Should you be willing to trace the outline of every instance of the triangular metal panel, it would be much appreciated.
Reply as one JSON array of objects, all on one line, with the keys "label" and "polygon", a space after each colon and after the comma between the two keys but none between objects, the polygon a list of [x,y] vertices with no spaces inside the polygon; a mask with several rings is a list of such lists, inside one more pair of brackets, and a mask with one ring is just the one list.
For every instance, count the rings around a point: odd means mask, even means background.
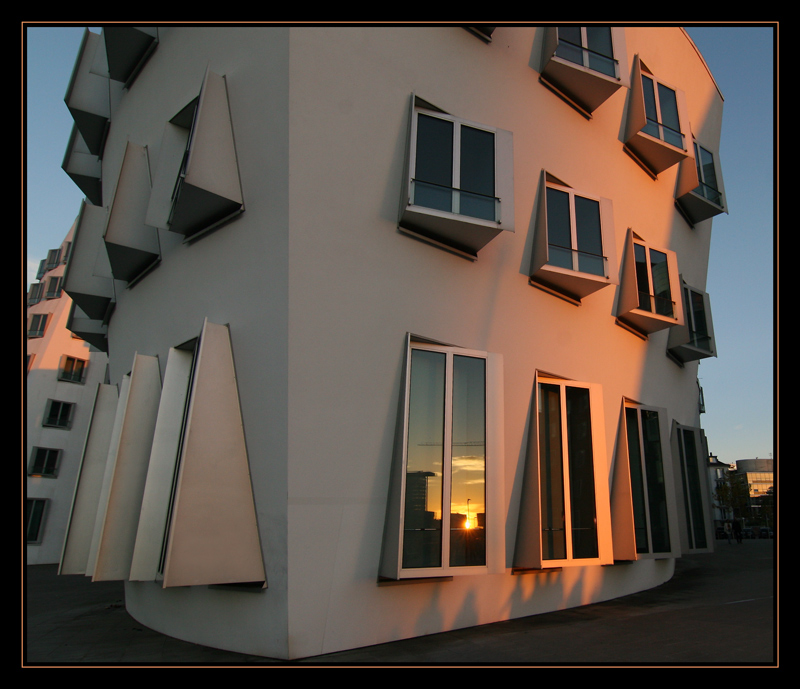
[{"label": "triangular metal panel", "polygon": [[202,332],[193,375],[189,406],[184,429],[183,446],[173,506],[164,572],[164,587],[176,586],[266,582],[240,406],[229,330],[227,326],[206,322]]}]

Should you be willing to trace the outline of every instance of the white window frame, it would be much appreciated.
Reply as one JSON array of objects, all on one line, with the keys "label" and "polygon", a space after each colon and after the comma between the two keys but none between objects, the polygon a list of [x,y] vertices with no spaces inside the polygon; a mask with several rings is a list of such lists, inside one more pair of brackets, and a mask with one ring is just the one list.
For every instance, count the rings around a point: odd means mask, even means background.
[{"label": "white window frame", "polygon": [[[630,503],[625,503],[625,510],[630,505],[630,532],[618,535],[616,529],[622,527],[621,522],[628,524],[627,515],[618,515],[615,524],[615,551],[629,546],[630,552],[620,555],[619,559],[648,559],[678,556],[680,552],[674,492],[673,471],[671,461],[667,410],[624,400],[620,428],[621,437],[620,445],[626,451],[617,457],[621,464],[616,467],[615,482],[615,494],[630,495]],[[649,462],[646,453],[643,413],[655,414],[660,457],[660,467]],[[654,544],[653,522],[655,509],[662,511],[660,516],[666,529],[667,547],[656,550]],[[639,462],[635,468],[631,453],[628,415],[629,411],[635,412]],[[651,500],[660,488],[662,492],[660,506],[651,505]],[[642,501],[639,516],[645,519],[637,525],[637,501]],[[641,546],[642,541],[636,535],[637,529],[644,540],[645,548]],[[626,481],[626,486],[617,486],[616,481]]]},{"label": "white window frame", "polygon": [[[481,221],[495,223],[500,222],[500,202],[497,196],[497,130],[493,128],[482,125],[436,111],[423,108],[415,108],[412,130],[412,151],[410,168],[411,174],[409,193],[411,205],[420,205],[415,203],[415,175],[418,146],[417,136],[419,117],[422,115],[453,123],[453,136],[452,140],[453,156],[451,175],[452,184],[451,190],[451,211],[446,211],[425,206],[421,206],[430,210],[453,214],[468,218],[472,221]],[[493,219],[482,218],[478,216],[464,215],[460,212],[461,198],[461,134],[463,126],[492,134],[494,146],[494,167],[493,171],[494,183],[494,190],[493,195],[495,210]]]},{"label": "white window frame", "polygon": [[[619,61],[616,56],[617,48],[615,41],[615,33],[611,27],[604,27],[609,29],[612,47],[612,55],[611,57],[596,53],[603,58],[611,61],[614,66],[614,74],[610,75],[600,70],[595,69],[589,65],[589,54],[597,51],[592,51],[588,46],[588,34],[586,25],[579,27],[581,34],[581,44],[578,45],[563,39],[559,30],[563,27],[556,27],[556,31],[558,39],[558,44],[556,48],[556,56],[563,60],[583,67],[605,77],[613,79],[619,79],[620,73]],[[582,59],[580,63],[572,61],[568,58],[558,54],[558,48],[562,42],[575,49],[580,50]]]},{"label": "white window frame", "polygon": [[[379,571],[379,583],[404,580],[448,579],[455,576],[505,572],[505,538],[503,461],[503,390],[502,355],[464,348],[423,339],[408,334],[404,369],[403,386],[388,507],[384,543]],[[442,476],[441,558],[437,566],[403,567],[403,555],[407,481],[409,420],[411,401],[411,364],[413,351],[428,351],[444,354],[446,366]],[[484,396],[484,509],[483,528],[485,543],[485,562],[480,565],[450,565],[450,504],[452,457],[449,451],[452,440],[453,380],[452,376],[454,359],[458,356],[479,359],[485,361]],[[477,512],[473,518],[480,524]]]},{"label": "white window frame", "polygon": [[[678,514],[680,525],[681,550],[685,552],[712,552],[714,543],[714,537],[712,527],[712,511],[707,472],[708,447],[702,428],[682,425],[673,420],[673,432],[672,437],[673,455],[676,459],[675,464],[676,482],[680,496]],[[687,439],[690,435],[693,439],[694,451],[694,460],[692,461],[687,450]]]},{"label": "white window frame", "polygon": [[[412,94],[408,122],[408,144],[398,221],[398,227],[401,232],[471,260],[476,260],[479,251],[504,231],[514,232],[513,136],[511,132],[451,115]],[[448,191],[450,203],[446,210],[427,205],[417,195],[416,166],[419,152],[418,125],[420,115],[450,123],[453,127],[451,144],[453,157]],[[464,213],[461,185],[461,139],[464,127],[493,135],[493,161],[494,189],[491,197],[471,192],[463,192],[477,198],[492,199],[494,213],[490,219]]]},{"label": "white window frame", "polygon": [[[537,374],[535,382],[536,452],[538,470],[539,512],[536,527],[539,531],[539,565],[542,569],[603,564],[611,564],[613,560],[611,541],[610,501],[608,490],[608,464],[605,455],[606,449],[602,405],[602,392],[599,385]],[[589,394],[590,406],[595,533],[597,553],[592,557],[575,557],[574,550],[572,503],[572,485],[570,481],[569,452],[569,433],[566,396],[567,388],[586,389]],[[543,534],[547,520],[544,514],[544,503],[541,493],[544,489],[541,444],[543,429],[540,422],[540,389],[543,384],[559,387],[561,460],[563,495],[563,529],[565,537],[565,558],[547,557]]]},{"label": "white window frame", "polygon": [[[681,150],[687,150],[686,139],[686,135],[684,129],[686,123],[682,121],[678,99],[678,90],[660,79],[649,73],[642,73],[642,87],[644,96],[644,80],[647,79],[653,83],[653,93],[657,119],[653,120],[652,118],[646,116],[646,124],[642,131],[646,135],[654,137],[663,143]],[[678,128],[677,130],[663,123],[663,114],[659,86],[672,92],[675,97],[675,115],[678,120]],[[682,145],[678,145],[666,139],[664,133],[665,128],[679,137]],[[652,126],[656,127],[658,131],[657,135],[645,130],[648,126]]]}]

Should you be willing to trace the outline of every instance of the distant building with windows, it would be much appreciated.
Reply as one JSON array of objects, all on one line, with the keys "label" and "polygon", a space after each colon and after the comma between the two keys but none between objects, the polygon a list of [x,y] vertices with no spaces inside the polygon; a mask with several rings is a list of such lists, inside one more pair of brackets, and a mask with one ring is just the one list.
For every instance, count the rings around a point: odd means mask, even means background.
[{"label": "distant building with windows", "polygon": [[27,295],[26,320],[26,440],[23,461],[26,479],[25,514],[27,564],[52,564],[60,561],[66,528],[97,387],[106,374],[107,355],[93,348],[66,328],[73,300],[63,291],[63,274],[72,243],[74,226],[60,247],[49,251],[47,257],[41,261],[36,278]]},{"label": "distant building with windows", "polygon": [[727,209],[719,157],[723,97],[697,48],[680,27],[288,27],[111,27],[85,35],[65,97],[75,121],[63,167],[85,194],[63,283],[76,305],[67,327],[109,354],[109,381],[99,385],[60,567],[62,573],[125,581],[126,609],[143,625],[195,643],[276,658],[305,657],[608,600],[659,585],[673,576],[676,557],[713,550],[713,522],[697,363],[717,353],[706,282],[712,218]]}]

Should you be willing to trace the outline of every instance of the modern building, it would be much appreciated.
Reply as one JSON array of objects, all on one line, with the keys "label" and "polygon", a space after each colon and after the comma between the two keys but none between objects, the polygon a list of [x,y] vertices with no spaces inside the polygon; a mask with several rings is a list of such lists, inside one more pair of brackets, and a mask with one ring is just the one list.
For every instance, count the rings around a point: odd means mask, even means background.
[{"label": "modern building", "polygon": [[36,278],[27,295],[26,318],[26,438],[23,462],[26,479],[26,491],[24,515],[26,536],[26,563],[31,564],[52,564],[60,561],[72,500],[97,387],[106,376],[107,356],[74,335],[66,327],[73,301],[62,289],[63,275],[72,242],[73,225],[60,247],[49,251],[47,257],[41,261]]},{"label": "modern building", "polygon": [[723,99],[702,56],[679,27],[113,27],[85,35],[65,99],[76,123],[63,165],[85,194],[63,287],[78,305],[69,327],[109,352],[109,383],[99,387],[60,572],[125,581],[126,608],[142,625],[200,644],[276,658],[298,658],[583,605],[657,586],[672,577],[676,557],[713,548],[713,529],[697,378],[698,361],[717,354],[706,277],[713,216],[727,210],[718,155]]}]

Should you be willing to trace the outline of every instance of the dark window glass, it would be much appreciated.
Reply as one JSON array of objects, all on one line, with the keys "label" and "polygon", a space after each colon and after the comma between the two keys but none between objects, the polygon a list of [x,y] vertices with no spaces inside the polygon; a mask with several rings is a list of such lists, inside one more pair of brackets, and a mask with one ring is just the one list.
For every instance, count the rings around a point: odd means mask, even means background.
[{"label": "dark window glass", "polygon": [[566,396],[570,494],[572,542],[573,558],[593,558],[598,556],[598,548],[596,524],[595,492],[589,390],[585,388],[566,387]]},{"label": "dark window glass", "polygon": [[568,193],[548,187],[546,191],[547,209],[547,226],[549,247],[548,254],[548,263],[560,267],[572,269],[573,265],[571,248],[572,244],[571,237],[570,202]]},{"label": "dark window glass", "polygon": [[647,263],[647,255],[646,248],[639,244],[634,244],[634,253],[636,272],[637,286],[639,297],[639,309],[650,312],[652,309],[650,295],[650,285],[648,268]]},{"label": "dark window glass", "polygon": [[578,269],[583,272],[599,275],[605,275],[604,267],[600,213],[600,206],[597,201],[579,196],[575,196],[575,204],[577,244],[579,264]]},{"label": "dark window glass", "polygon": [[645,466],[647,477],[649,511],[652,552],[670,552],[670,542],[663,460],[660,435],[658,412],[651,410],[642,410],[642,428]]},{"label": "dark window glass", "polygon": [[580,26],[570,26],[566,27],[558,27],[558,45],[556,51],[556,55],[564,59],[580,65],[583,65],[581,30]]},{"label": "dark window glass", "polygon": [[675,91],[661,84],[658,84],[658,92],[661,117],[661,122],[664,126],[663,133],[663,140],[679,148],[683,148],[683,141],[680,132],[680,125]]},{"label": "dark window glass", "polygon": [[460,214],[491,220],[495,220],[495,204],[494,133],[465,126],[461,126],[460,175]]},{"label": "dark window glass", "polygon": [[667,255],[660,251],[654,249],[650,249],[651,268],[653,285],[653,292],[656,313],[660,315],[673,316],[674,312],[672,302],[667,259]]},{"label": "dark window glass", "polygon": [[606,75],[616,77],[616,71],[613,56],[613,50],[610,27],[586,27],[589,52],[589,62],[588,66],[592,69]]},{"label": "dark window glass", "polygon": [[447,120],[420,114],[417,121],[417,135],[414,200],[417,205],[444,211],[452,211],[453,135],[454,124]]},{"label": "dark window glass", "polygon": [[566,558],[565,506],[564,493],[563,464],[561,421],[560,387],[552,384],[539,384],[539,436],[541,523],[542,533],[542,556],[544,560],[562,559]]},{"label": "dark window glass", "polygon": [[647,526],[646,506],[640,444],[639,423],[637,410],[633,408],[626,408],[625,412],[628,444],[634,525],[636,549],[637,553],[649,553]]}]

